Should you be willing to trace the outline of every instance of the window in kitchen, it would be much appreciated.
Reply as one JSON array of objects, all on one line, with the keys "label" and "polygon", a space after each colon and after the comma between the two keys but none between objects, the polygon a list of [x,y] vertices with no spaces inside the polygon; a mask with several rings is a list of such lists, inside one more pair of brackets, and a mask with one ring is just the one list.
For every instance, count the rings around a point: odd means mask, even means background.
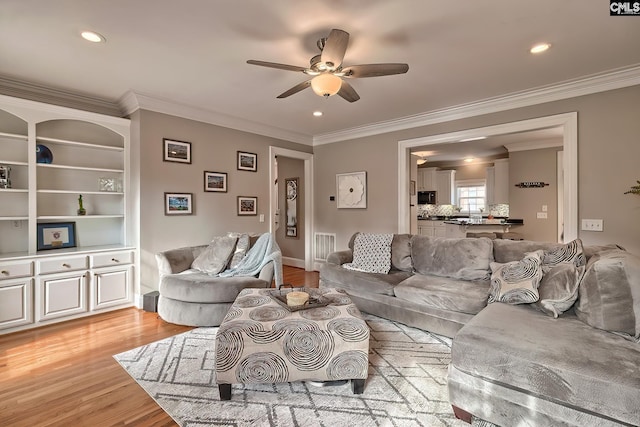
[{"label": "window in kitchen", "polygon": [[486,188],[485,181],[481,180],[466,180],[462,181],[456,181],[456,198],[457,206],[461,208],[461,212],[465,213],[469,212],[474,213],[482,213],[486,208]]}]

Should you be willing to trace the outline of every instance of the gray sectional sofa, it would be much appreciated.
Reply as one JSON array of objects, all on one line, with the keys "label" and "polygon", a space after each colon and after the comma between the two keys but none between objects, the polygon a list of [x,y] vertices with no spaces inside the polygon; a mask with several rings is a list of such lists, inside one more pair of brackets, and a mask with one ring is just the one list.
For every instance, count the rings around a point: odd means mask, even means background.
[{"label": "gray sectional sofa", "polygon": [[[388,273],[373,273],[344,268],[353,265],[356,234],[349,243],[349,249],[330,254],[320,271],[320,286],[345,289],[360,310],[454,338],[448,380],[450,401],[457,416],[469,422],[473,417],[502,426],[577,426],[640,425],[640,259],[614,245],[585,247],[578,241],[571,246],[553,243],[465,238],[448,239],[402,234],[393,235],[391,245],[391,267]],[[507,285],[499,289],[497,275],[503,269],[518,273],[528,272],[530,265],[538,265],[540,281],[536,284],[540,299],[534,303],[513,303],[523,296],[528,297],[530,292],[512,294]],[[500,298],[500,291],[505,302],[488,303],[488,299]]]}]

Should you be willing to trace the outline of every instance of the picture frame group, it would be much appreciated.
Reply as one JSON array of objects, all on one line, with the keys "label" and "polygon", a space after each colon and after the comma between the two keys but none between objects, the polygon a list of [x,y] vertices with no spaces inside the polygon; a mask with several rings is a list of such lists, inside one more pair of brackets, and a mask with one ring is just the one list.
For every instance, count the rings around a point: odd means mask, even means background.
[{"label": "picture frame group", "polygon": [[37,251],[46,250],[68,248],[76,247],[76,222],[54,222],[50,223],[37,223]]}]

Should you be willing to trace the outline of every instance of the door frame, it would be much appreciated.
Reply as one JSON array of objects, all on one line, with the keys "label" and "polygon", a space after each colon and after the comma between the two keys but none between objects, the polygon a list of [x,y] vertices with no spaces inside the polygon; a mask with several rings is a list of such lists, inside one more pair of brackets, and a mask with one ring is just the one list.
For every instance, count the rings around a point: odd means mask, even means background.
[{"label": "door frame", "polygon": [[269,232],[275,236],[274,221],[275,223],[275,208],[277,204],[277,195],[273,186],[276,176],[276,157],[280,156],[297,159],[304,160],[304,188],[305,194],[304,201],[305,219],[304,223],[305,235],[305,244],[304,267],[306,271],[313,271],[313,202],[314,198],[313,193],[313,154],[274,146],[269,146],[269,188],[270,200],[269,207]]},{"label": "door frame", "polygon": [[408,233],[410,228],[409,205],[409,176],[408,165],[411,148],[428,145],[459,142],[461,139],[518,132],[557,127],[561,127],[563,134],[563,166],[564,171],[563,188],[563,207],[564,241],[568,242],[578,238],[578,137],[577,112],[559,114],[496,125],[398,141],[398,233]]}]

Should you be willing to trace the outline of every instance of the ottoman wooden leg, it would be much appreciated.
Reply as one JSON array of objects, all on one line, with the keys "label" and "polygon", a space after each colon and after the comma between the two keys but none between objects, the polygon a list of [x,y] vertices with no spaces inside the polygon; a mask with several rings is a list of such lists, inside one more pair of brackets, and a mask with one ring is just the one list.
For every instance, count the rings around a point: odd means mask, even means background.
[{"label": "ottoman wooden leg", "polygon": [[230,400],[231,398],[231,384],[220,384],[218,385],[219,389],[220,399],[223,400]]},{"label": "ottoman wooden leg", "polygon": [[363,379],[351,379],[351,386],[353,394],[362,394],[364,390],[365,380]]}]

